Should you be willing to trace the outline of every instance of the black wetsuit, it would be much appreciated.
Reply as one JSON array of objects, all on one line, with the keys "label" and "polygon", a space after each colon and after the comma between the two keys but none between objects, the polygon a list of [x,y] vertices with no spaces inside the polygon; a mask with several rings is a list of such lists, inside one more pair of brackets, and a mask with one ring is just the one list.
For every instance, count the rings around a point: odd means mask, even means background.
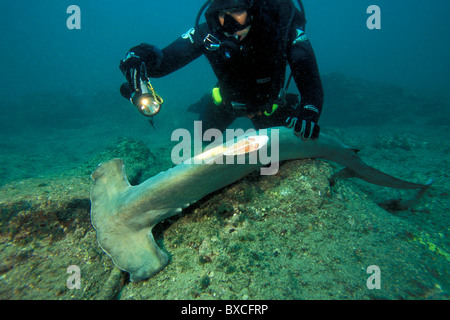
[{"label": "black wetsuit", "polygon": [[[323,91],[315,56],[310,43],[302,31],[300,25],[300,18],[297,13],[288,34],[287,49],[284,55],[281,53],[280,46],[285,34],[280,26],[280,18],[278,12],[264,1],[265,5],[255,8],[254,19],[247,37],[241,42],[242,50],[237,58],[229,61],[216,51],[210,51],[204,45],[202,40],[210,32],[206,23],[199,25],[199,30],[191,30],[162,50],[163,56],[161,63],[158,68],[150,68],[148,72],[150,77],[162,77],[181,68],[204,54],[209,61],[218,79],[218,85],[224,104],[216,107],[211,98],[209,105],[205,108],[200,117],[203,122],[204,130],[214,127],[223,130],[233,122],[236,117],[244,115],[242,111],[238,112],[231,107],[231,101],[245,104],[247,109],[244,113],[253,114],[271,107],[284,85],[286,65],[288,62],[301,96],[301,106],[310,105],[316,106],[320,112],[323,102]],[[270,116],[261,115],[251,118],[256,127],[260,128],[285,124],[286,118],[293,115],[293,106],[291,101],[291,105],[280,107]]]}]

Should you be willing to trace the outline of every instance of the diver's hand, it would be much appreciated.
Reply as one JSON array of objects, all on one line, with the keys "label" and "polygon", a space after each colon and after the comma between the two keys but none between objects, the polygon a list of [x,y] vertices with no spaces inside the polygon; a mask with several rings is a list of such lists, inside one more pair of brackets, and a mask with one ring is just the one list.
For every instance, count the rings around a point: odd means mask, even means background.
[{"label": "diver's hand", "polygon": [[129,86],[132,91],[138,91],[140,88],[140,67],[143,61],[149,70],[156,68],[158,68],[161,63],[162,59],[162,53],[160,49],[152,45],[143,43],[130,49],[123,60],[120,61],[119,67],[122,72],[126,78],[128,82]]},{"label": "diver's hand", "polygon": [[319,111],[316,107],[311,105],[308,105],[303,107],[300,111],[297,111],[292,117],[288,117],[285,124],[287,128],[292,128],[295,135],[300,137],[305,140],[314,139],[318,138],[320,133],[320,127],[317,123],[320,115]]}]

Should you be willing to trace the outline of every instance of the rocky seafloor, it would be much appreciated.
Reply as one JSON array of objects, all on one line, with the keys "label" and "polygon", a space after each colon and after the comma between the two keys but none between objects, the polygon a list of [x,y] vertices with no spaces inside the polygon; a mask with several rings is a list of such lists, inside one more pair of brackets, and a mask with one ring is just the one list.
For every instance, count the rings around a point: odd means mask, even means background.
[{"label": "rocky seafloor", "polygon": [[[345,129],[354,144],[365,145],[361,155],[381,169],[415,181],[424,181],[432,175],[436,182],[419,202],[407,209],[394,199],[412,199],[415,193],[373,186],[354,180],[342,180],[331,187],[328,180],[334,169],[332,164],[316,160],[286,161],[275,176],[261,176],[255,173],[205,198],[176,216],[157,225],[153,231],[157,241],[170,254],[170,263],[158,274],[146,281],[130,283],[126,274],[117,270],[107,255],[99,248],[89,216],[89,192],[92,184],[89,174],[99,162],[118,156],[125,158],[127,172],[132,181],[162,170],[164,163],[158,155],[165,152],[162,148],[155,155],[142,143],[123,139],[91,161],[62,175],[41,179],[31,179],[5,184],[0,190],[1,227],[0,244],[0,298],[5,299],[448,299],[450,290],[448,278],[450,256],[448,252],[448,157],[450,150],[446,129],[426,135],[403,131],[405,141],[401,145],[387,129],[380,133],[362,128]],[[367,268],[375,264],[381,269],[381,289],[368,289],[366,282],[368,277]],[[81,272],[81,289],[67,289],[67,267],[77,265]],[[345,136],[342,129],[329,129],[331,134]],[[157,158],[160,168],[151,165]]]},{"label": "rocky seafloor", "polygon": [[[97,244],[95,231],[91,225],[89,193],[92,186],[90,175],[99,163],[114,158],[124,158],[129,181],[136,184],[157,173],[171,167],[170,146],[151,149],[141,141],[130,139],[117,140],[87,161],[82,161],[72,168],[51,175],[10,181],[0,186],[0,299],[220,299],[243,300],[274,299],[281,300],[304,299],[450,299],[449,191],[450,131],[434,117],[418,123],[397,118],[399,123],[386,123],[376,126],[341,126],[331,122],[322,128],[325,133],[338,137],[350,146],[361,149],[360,154],[370,165],[404,179],[422,183],[433,177],[434,183],[419,201],[413,201],[416,191],[404,191],[370,185],[356,179],[339,180],[331,187],[329,179],[338,168],[335,164],[317,160],[288,161],[282,164],[278,173],[272,176],[261,176],[256,172],[210,195],[173,217],[158,224],[153,231],[156,240],[170,256],[170,262],[162,271],[146,281],[131,283],[127,274],[118,270]],[[67,268],[74,265],[80,268],[81,289],[69,289]],[[381,273],[381,289],[368,289],[369,266],[377,265]],[[340,108],[339,99],[335,97],[335,110]],[[413,109],[409,119],[416,119]]]}]

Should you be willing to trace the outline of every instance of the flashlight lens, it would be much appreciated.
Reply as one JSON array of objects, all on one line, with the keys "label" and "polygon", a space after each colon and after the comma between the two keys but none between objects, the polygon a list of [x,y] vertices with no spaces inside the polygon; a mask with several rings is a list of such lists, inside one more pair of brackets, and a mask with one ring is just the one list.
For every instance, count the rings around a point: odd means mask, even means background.
[{"label": "flashlight lens", "polygon": [[144,115],[149,116],[153,116],[157,114],[159,112],[160,108],[160,104],[152,97],[146,97],[142,99],[141,100],[141,111]]},{"label": "flashlight lens", "polygon": [[151,117],[156,115],[160,110],[161,108],[161,104],[152,94],[148,93],[138,95],[137,93],[133,98],[132,96],[132,102],[143,115]]}]

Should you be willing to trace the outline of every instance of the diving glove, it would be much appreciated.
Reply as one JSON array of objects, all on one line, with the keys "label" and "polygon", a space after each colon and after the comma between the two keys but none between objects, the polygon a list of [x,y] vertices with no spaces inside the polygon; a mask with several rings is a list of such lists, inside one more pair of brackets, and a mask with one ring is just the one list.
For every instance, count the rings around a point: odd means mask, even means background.
[{"label": "diving glove", "polygon": [[131,92],[138,91],[140,90],[140,68],[143,62],[151,70],[159,67],[161,63],[163,54],[161,50],[155,46],[143,43],[130,49],[123,60],[121,60],[119,67],[122,72],[126,78],[128,82]]},{"label": "diving glove", "polygon": [[320,132],[320,128],[317,123],[320,116],[320,112],[318,108],[312,105],[307,105],[299,110],[297,110],[293,116],[287,118],[286,123],[286,127],[293,128],[294,134],[300,137],[305,140],[314,139],[318,138]]}]

